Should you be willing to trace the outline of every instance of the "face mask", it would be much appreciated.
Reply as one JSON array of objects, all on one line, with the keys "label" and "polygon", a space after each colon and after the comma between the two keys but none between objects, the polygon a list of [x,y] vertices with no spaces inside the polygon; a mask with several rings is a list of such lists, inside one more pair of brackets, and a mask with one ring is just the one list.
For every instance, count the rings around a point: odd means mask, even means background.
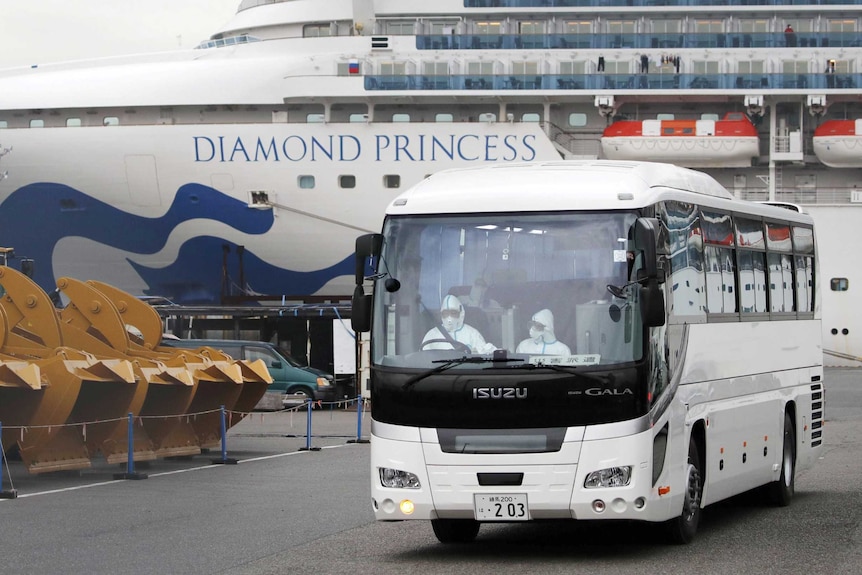
[{"label": "face mask", "polygon": [[539,340],[543,337],[544,333],[544,330],[540,330],[534,327],[531,327],[529,332],[530,338],[534,339],[535,340]]},{"label": "face mask", "polygon": [[446,317],[442,319],[442,324],[445,329],[450,332],[456,329],[457,323],[457,319],[450,317]]}]

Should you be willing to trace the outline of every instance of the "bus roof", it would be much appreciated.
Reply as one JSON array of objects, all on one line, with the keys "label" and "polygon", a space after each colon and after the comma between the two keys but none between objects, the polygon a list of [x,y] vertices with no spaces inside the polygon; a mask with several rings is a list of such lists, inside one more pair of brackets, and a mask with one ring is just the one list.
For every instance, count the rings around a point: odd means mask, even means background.
[{"label": "bus roof", "polygon": [[669,164],[627,161],[588,160],[523,163],[496,164],[438,172],[403,193],[390,204],[387,210],[388,215],[509,212],[636,209],[664,200],[676,200],[798,221],[810,221],[806,216],[792,215],[789,210],[737,199],[708,174]]}]

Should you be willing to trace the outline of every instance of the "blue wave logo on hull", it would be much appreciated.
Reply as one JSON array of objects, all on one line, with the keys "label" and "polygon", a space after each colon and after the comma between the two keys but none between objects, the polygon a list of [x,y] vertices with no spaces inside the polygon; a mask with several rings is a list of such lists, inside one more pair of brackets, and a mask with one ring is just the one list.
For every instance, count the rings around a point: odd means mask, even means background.
[{"label": "blue wave logo on hull", "polygon": [[[161,217],[151,218],[134,215],[61,184],[51,183],[36,183],[19,188],[0,204],[0,246],[13,247],[18,254],[35,260],[35,281],[49,293],[56,287],[52,258],[56,244],[66,237],[81,237],[128,252],[144,255],[156,254],[163,249],[170,234],[179,225],[189,220],[202,219],[217,221],[248,235],[263,235],[272,229],[274,218],[272,211],[252,209],[242,202],[201,184],[186,184],[179,189],[168,211]],[[222,293],[236,293],[239,287],[230,285],[223,276],[224,246],[229,250],[228,268],[235,279],[239,277],[238,245],[216,237],[202,236],[186,242],[180,249],[176,260],[165,268],[151,268],[128,261],[149,287],[143,293],[167,297],[178,303],[219,303]],[[352,274],[352,257],[348,257],[334,266],[312,272],[296,272],[267,264],[247,249],[243,255],[244,280],[258,293],[273,294],[307,295],[315,292],[335,276]],[[99,277],[77,277],[81,279],[104,279]]]}]

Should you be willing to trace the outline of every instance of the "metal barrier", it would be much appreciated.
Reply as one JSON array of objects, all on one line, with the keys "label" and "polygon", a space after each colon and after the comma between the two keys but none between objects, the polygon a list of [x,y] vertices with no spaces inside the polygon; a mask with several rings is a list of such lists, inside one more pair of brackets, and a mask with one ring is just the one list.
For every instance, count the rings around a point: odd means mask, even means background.
[{"label": "metal barrier", "polygon": [[[148,478],[148,474],[135,471],[136,456],[140,453],[134,449],[136,438],[136,427],[140,428],[137,434],[147,436],[145,420],[150,419],[168,420],[172,418],[189,426],[194,424],[195,419],[207,419],[215,416],[219,418],[219,431],[220,457],[211,460],[211,464],[238,464],[239,460],[228,457],[228,431],[234,418],[238,421],[254,415],[252,412],[229,410],[222,404],[219,409],[180,414],[142,416],[129,412],[125,418],[108,420],[97,420],[48,426],[43,429],[33,429],[40,426],[4,426],[0,423],[0,482],[0,499],[15,499],[19,494],[12,484],[12,476],[10,471],[2,439],[4,432],[7,438],[14,433],[23,437],[28,433],[39,431],[54,433],[63,427],[70,436],[82,437],[85,443],[87,439],[88,428],[94,428],[107,423],[116,424],[125,419],[126,425],[127,458],[125,472],[112,474],[115,480],[139,480]],[[261,419],[281,413],[298,413],[305,410],[305,445],[298,451],[320,452],[321,448],[313,445],[315,412],[319,417],[324,409],[328,408],[332,411],[338,408],[345,410],[355,405],[356,409],[356,432],[345,443],[369,443],[368,439],[362,437],[362,426],[364,415],[364,404],[362,396],[354,398],[331,402],[318,402],[308,399],[303,403],[282,409],[276,412],[259,412]],[[7,474],[9,478],[10,490],[4,490],[4,481]],[[163,457],[172,458],[173,454],[167,454]],[[283,437],[294,437],[289,434]]]}]

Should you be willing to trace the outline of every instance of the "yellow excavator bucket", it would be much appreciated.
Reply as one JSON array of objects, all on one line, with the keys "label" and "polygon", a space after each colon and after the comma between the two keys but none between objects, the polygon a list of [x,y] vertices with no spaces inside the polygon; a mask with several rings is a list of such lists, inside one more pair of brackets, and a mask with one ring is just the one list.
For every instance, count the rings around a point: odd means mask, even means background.
[{"label": "yellow excavator bucket", "polygon": [[57,310],[46,293],[27,276],[11,268],[0,267],[0,412],[4,449],[16,444],[30,473],[90,467],[90,460],[99,453],[112,463],[125,461],[129,457],[128,416],[135,418],[132,455],[135,460],[193,454],[220,441],[221,407],[229,411],[227,426],[235,424],[258,403],[272,380],[263,361],[239,361],[210,347],[192,351],[161,346],[162,321],[153,308],[122,290],[100,282],[60,278],[56,284],[70,302],[63,310]]}]

